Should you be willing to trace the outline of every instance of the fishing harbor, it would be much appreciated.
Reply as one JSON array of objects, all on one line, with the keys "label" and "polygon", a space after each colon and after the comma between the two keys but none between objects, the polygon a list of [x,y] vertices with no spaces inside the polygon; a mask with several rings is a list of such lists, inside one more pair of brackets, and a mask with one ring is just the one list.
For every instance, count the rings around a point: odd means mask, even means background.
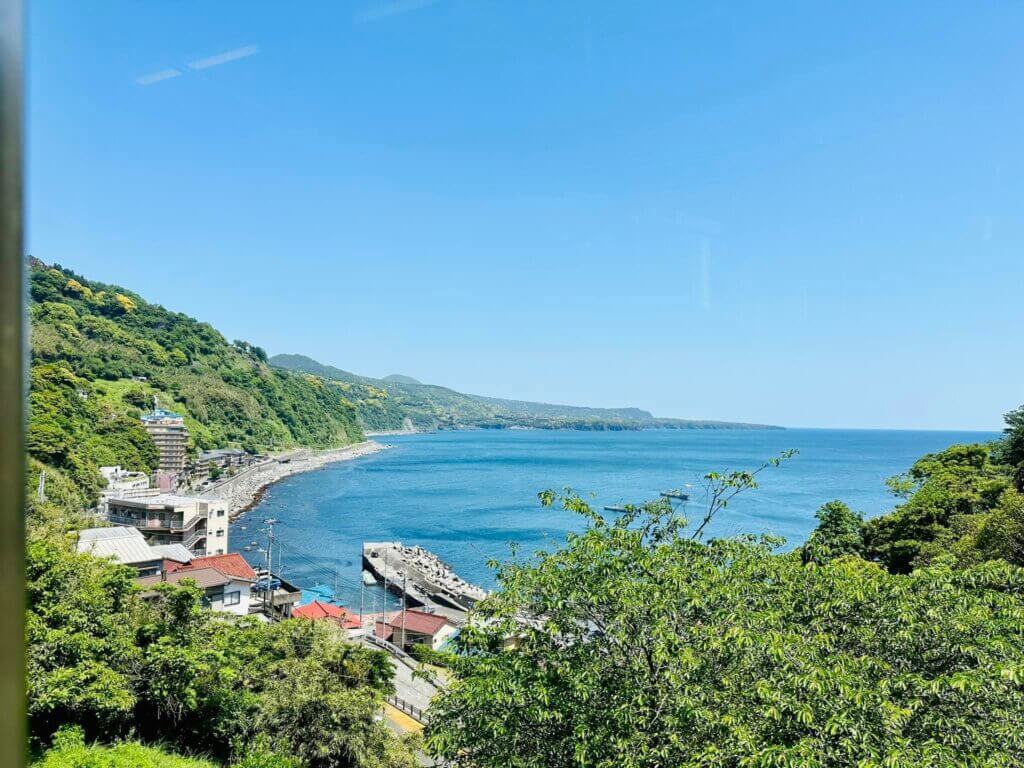
[{"label": "fishing harbor", "polygon": [[486,591],[460,577],[450,565],[422,546],[405,546],[399,541],[386,542],[364,542],[362,549],[362,559],[364,571],[364,583],[371,580],[402,599],[403,603],[424,608],[443,615],[459,625],[463,622],[466,614],[478,601],[486,597]]}]

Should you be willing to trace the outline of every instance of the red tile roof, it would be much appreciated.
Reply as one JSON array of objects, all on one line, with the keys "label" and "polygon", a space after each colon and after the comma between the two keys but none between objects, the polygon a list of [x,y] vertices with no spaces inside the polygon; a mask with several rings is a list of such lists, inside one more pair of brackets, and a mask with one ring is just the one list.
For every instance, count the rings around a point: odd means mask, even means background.
[{"label": "red tile roof", "polygon": [[174,572],[208,568],[212,568],[227,576],[252,581],[256,581],[256,573],[240,554],[235,553],[200,557],[193,558],[189,564],[181,564],[170,561],[165,561],[166,568],[169,573]]},{"label": "red tile roof", "polygon": [[330,619],[347,629],[356,629],[360,627],[359,617],[342,607],[320,602],[316,600],[305,606],[300,606],[293,609],[292,614],[293,618],[322,619]]},{"label": "red tile roof", "polygon": [[375,636],[380,639],[387,641],[391,640],[393,633],[392,628],[387,625],[382,621],[378,620],[375,624]]},{"label": "red tile roof", "polygon": [[[449,624],[448,620],[443,616],[414,610],[405,610],[404,627],[408,632],[433,636],[445,626]],[[403,617],[402,612],[397,612],[388,622],[388,626],[395,630],[401,630],[403,626]]]}]

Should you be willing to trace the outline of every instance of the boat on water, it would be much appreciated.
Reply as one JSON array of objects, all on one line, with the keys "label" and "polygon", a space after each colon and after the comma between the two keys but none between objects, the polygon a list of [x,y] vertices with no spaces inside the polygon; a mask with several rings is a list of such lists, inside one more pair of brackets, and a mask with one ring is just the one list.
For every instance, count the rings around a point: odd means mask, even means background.
[{"label": "boat on water", "polygon": [[375,577],[371,572],[367,570],[362,570],[362,581],[365,586],[371,586],[376,585],[377,581]]}]

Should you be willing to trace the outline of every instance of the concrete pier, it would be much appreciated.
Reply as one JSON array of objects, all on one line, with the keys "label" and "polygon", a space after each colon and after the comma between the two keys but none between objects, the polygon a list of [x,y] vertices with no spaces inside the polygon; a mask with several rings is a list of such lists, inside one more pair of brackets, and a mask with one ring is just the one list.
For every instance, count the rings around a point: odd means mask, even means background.
[{"label": "concrete pier", "polygon": [[466,581],[457,575],[452,567],[427,550],[419,546],[407,547],[400,542],[365,542],[363,546],[363,567],[391,592],[404,597],[408,605],[432,609],[459,624],[464,620],[465,615],[486,593],[483,589]]}]

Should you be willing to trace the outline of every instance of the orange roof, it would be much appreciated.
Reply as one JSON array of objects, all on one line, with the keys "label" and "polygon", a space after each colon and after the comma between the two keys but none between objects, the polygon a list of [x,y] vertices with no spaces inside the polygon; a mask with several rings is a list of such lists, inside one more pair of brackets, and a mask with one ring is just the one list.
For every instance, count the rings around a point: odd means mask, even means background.
[{"label": "orange roof", "polygon": [[165,560],[165,567],[168,572],[174,572],[208,568],[212,568],[227,576],[252,581],[256,581],[256,573],[240,554],[236,553],[199,557],[193,558],[189,564],[181,564]]},{"label": "orange roof", "polygon": [[313,602],[307,605],[297,607],[292,610],[292,617],[296,618],[319,619],[330,619],[348,629],[356,629],[360,627],[359,617],[342,607],[329,604],[314,600]]}]

